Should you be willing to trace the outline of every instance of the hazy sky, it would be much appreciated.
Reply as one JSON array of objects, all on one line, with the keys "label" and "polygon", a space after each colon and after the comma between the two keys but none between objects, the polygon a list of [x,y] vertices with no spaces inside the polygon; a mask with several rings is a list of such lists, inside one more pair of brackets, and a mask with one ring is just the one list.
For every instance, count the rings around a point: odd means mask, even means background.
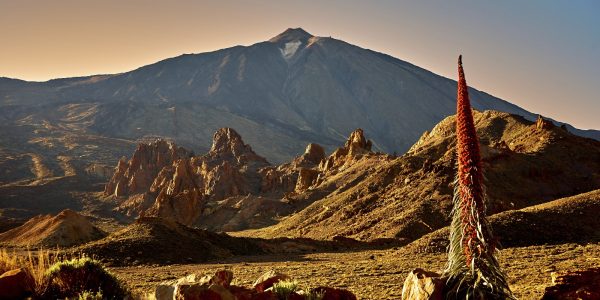
[{"label": "hazy sky", "polygon": [[331,36],[362,47],[386,53],[450,78],[456,79],[456,56],[462,52],[469,85],[509,101],[531,111],[570,123],[576,127],[600,129],[600,0],[552,1],[548,0],[530,1],[505,0],[501,1],[434,1],[424,0],[416,1],[286,0],[268,1],[249,0],[189,1],[110,0],[99,1],[83,0],[63,1],[0,0],[0,76],[32,80],[44,80],[61,77],[122,72],[184,53],[198,53],[238,45],[247,45],[266,40],[290,27],[301,27],[314,35]]}]

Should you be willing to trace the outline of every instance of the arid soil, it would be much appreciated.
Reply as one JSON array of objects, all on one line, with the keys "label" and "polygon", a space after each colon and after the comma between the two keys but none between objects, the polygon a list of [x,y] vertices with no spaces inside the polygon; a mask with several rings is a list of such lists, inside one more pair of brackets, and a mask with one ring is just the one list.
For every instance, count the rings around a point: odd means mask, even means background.
[{"label": "arid soil", "polygon": [[55,216],[49,215],[41,215],[33,218],[21,226],[12,229],[6,232],[0,233],[0,244],[9,244],[22,246],[65,247],[79,244],[95,240],[102,237],[106,234],[96,227],[85,217],[71,210],[67,209]]},{"label": "arid soil", "polygon": [[[233,271],[235,284],[250,286],[256,278],[266,271],[273,269],[288,274],[302,285],[311,286],[327,285],[349,289],[357,295],[359,299],[400,299],[402,285],[406,275],[414,268],[419,267],[438,272],[443,269],[446,257],[444,253],[423,253],[417,254],[407,249],[392,248],[388,250],[375,250],[341,253],[321,253],[292,256],[239,257],[232,260],[227,260],[204,264],[157,266],[143,266],[110,268],[116,275],[138,293],[149,293],[160,281],[177,278],[193,273],[210,274],[219,269],[229,269]],[[507,274],[512,290],[519,299],[540,299],[546,286],[551,285],[551,273],[587,268],[600,265],[600,243],[546,245],[505,249],[500,252],[499,261]]]}]

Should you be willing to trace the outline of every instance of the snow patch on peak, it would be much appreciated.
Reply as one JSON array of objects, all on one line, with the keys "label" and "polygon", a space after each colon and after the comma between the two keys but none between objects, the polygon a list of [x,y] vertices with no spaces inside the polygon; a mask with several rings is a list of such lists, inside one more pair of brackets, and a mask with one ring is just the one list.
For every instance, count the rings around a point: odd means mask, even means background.
[{"label": "snow patch on peak", "polygon": [[293,41],[286,43],[283,49],[280,49],[282,55],[286,60],[291,58],[297,51],[302,42],[298,40],[297,41]]}]

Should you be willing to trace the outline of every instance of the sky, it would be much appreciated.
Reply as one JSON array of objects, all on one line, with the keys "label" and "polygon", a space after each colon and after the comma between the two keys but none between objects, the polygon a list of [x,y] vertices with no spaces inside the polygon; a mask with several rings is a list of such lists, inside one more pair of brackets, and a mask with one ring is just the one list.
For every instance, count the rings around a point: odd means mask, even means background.
[{"label": "sky", "polygon": [[248,45],[267,40],[289,28],[301,27],[313,35],[334,37],[359,46],[388,54],[449,78],[456,79],[456,57],[461,53],[469,85],[527,109],[583,129],[600,129],[600,9],[600,0],[553,1],[549,0],[520,1],[430,0],[411,1],[393,0],[319,0],[271,1],[251,0],[185,1],[115,0],[54,0],[50,1],[0,0],[0,76],[36,81],[85,75],[119,73],[185,53],[201,53],[238,45]]}]

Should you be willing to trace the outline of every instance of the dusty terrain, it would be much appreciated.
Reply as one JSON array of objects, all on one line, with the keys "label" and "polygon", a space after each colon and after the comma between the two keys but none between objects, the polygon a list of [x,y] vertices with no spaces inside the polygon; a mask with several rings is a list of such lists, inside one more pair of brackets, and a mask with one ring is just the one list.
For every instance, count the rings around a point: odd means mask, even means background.
[{"label": "dusty terrain", "polygon": [[[348,288],[361,299],[399,299],[404,278],[412,269],[419,267],[434,271],[443,270],[446,257],[444,253],[422,253],[418,254],[402,249],[390,249],[340,253],[321,253],[289,256],[243,257],[204,264],[124,267],[110,269],[139,293],[150,292],[160,281],[178,278],[193,273],[209,274],[220,269],[231,269],[234,274],[234,282],[244,285],[251,285],[258,276],[272,268],[290,275],[306,286],[330,285],[336,287]],[[499,256],[500,262],[508,276],[511,287],[519,299],[539,299],[545,287],[551,285],[551,273],[597,266],[600,262],[600,242],[585,244],[546,245],[514,248],[502,250]]]},{"label": "dusty terrain", "polygon": [[4,244],[30,247],[67,247],[95,240],[102,237],[106,234],[96,227],[85,217],[71,210],[67,209],[55,216],[49,215],[42,215],[32,218],[24,224],[18,227],[5,232],[0,233],[0,244]]},{"label": "dusty terrain", "polygon": [[[62,153],[47,152],[57,158],[57,165],[43,164],[44,158],[31,158],[38,177],[0,186],[4,216],[26,216],[40,203],[52,210],[67,206],[82,212],[95,225],[108,233],[106,237],[66,250],[90,254],[108,265],[131,287],[140,293],[150,292],[159,281],[178,278],[194,272],[209,273],[219,268],[232,268],[239,284],[248,285],[263,272],[273,268],[290,275],[303,284],[314,286],[323,284],[350,289],[362,299],[398,299],[405,275],[413,268],[419,267],[435,271],[443,268],[454,171],[454,145],[453,118],[449,117],[424,135],[409,152],[399,157],[372,151],[372,143],[359,129],[352,133],[345,144],[328,156],[316,145],[309,146],[304,154],[286,164],[274,166],[253,152],[234,131],[226,129],[216,132],[212,149],[203,156],[175,155],[177,147],[167,142],[138,147],[131,161],[121,160],[110,184],[102,168],[93,176],[83,161],[71,165]],[[506,250],[501,251],[500,260],[517,295],[523,299],[537,299],[550,281],[550,272],[573,270],[597,265],[600,254],[600,219],[595,217],[600,207],[600,142],[576,136],[542,118],[536,123],[502,112],[487,111],[474,113],[488,182],[490,220]],[[135,221],[117,209],[132,200],[131,193],[154,191],[157,199],[149,198],[149,205],[168,212],[166,220],[153,217],[153,210],[141,211],[141,218]],[[276,224],[269,227],[223,234],[184,226],[216,221],[235,229]],[[195,224],[182,216],[189,213],[203,221]],[[3,227],[15,226],[14,219],[5,218]],[[194,209],[202,201],[209,205]],[[60,177],[50,174],[60,169]]]}]

